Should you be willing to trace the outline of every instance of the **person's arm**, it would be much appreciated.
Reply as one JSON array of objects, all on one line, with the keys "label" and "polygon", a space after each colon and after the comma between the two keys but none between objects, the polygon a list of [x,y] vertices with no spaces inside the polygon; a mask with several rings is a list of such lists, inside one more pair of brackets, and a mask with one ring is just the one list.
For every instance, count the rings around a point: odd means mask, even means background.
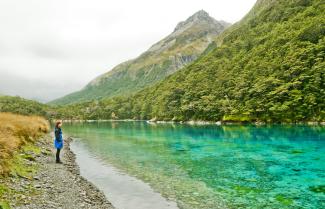
[{"label": "person's arm", "polygon": [[55,139],[59,141],[60,141],[60,133],[59,129],[56,128],[55,131]]}]

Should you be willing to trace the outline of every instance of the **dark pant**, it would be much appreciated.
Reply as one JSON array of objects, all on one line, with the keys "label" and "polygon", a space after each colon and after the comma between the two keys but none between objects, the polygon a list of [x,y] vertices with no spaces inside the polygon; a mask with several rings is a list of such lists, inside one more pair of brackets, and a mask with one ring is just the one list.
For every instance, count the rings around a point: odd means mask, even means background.
[{"label": "dark pant", "polygon": [[62,149],[57,149],[56,156],[56,162],[60,162],[60,150]]}]

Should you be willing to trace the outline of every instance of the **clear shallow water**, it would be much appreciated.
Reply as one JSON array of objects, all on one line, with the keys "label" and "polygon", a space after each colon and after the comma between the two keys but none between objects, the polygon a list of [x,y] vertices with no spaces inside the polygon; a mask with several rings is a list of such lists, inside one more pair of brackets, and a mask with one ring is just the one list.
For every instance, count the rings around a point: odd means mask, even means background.
[{"label": "clear shallow water", "polygon": [[79,143],[75,141],[71,144],[71,148],[76,155],[76,160],[79,165],[81,175],[88,179],[102,191],[104,192],[108,199],[116,209],[152,209],[156,208],[163,209],[178,209],[176,202],[168,201],[157,192],[156,192],[146,183],[132,176],[126,175],[118,170],[114,167],[99,159],[87,150],[87,149],[83,143]]},{"label": "clear shallow water", "polygon": [[259,127],[251,126],[192,126],[177,124],[148,124],[144,122],[102,122],[98,123],[82,123],[64,124],[65,133],[82,139],[75,142],[83,146],[96,158],[113,165],[129,174],[149,183],[157,191],[168,197],[176,200],[180,208],[215,208],[226,205],[231,208],[325,208],[325,127],[309,126],[263,126]]}]

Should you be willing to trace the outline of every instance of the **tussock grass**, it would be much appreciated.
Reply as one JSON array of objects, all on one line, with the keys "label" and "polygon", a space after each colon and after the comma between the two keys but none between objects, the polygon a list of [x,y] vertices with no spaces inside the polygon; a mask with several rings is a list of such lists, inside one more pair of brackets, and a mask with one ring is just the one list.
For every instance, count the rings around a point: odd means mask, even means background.
[{"label": "tussock grass", "polygon": [[13,158],[15,151],[17,151],[24,145],[29,143],[33,143],[40,137],[49,131],[49,125],[47,121],[43,118],[35,116],[23,116],[10,113],[0,113],[0,176],[6,175],[9,171],[9,161]]}]

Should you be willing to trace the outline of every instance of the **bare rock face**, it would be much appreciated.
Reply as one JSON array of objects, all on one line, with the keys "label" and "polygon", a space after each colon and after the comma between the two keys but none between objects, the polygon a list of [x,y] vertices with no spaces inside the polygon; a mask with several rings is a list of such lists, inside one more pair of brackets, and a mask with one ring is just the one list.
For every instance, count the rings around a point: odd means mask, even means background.
[{"label": "bare rock face", "polygon": [[211,17],[210,16],[206,11],[202,10],[200,10],[190,17],[185,21],[178,23],[174,31],[174,32],[178,31],[183,30],[194,25],[195,24],[208,24],[212,27],[211,28],[222,30],[226,27],[230,26],[230,24],[224,21],[218,21]]},{"label": "bare rock face", "polygon": [[135,59],[123,63],[117,66],[108,72],[98,77],[92,81],[82,90],[52,102],[55,104],[66,104],[120,95],[124,95],[133,93],[164,79],[167,76],[174,73],[186,65],[194,61],[207,47],[214,39],[218,35],[231,25],[223,21],[218,21],[211,17],[207,12],[200,10],[191,16],[186,20],[178,23],[176,27],[172,33],[160,41],[153,45],[145,52]]}]

